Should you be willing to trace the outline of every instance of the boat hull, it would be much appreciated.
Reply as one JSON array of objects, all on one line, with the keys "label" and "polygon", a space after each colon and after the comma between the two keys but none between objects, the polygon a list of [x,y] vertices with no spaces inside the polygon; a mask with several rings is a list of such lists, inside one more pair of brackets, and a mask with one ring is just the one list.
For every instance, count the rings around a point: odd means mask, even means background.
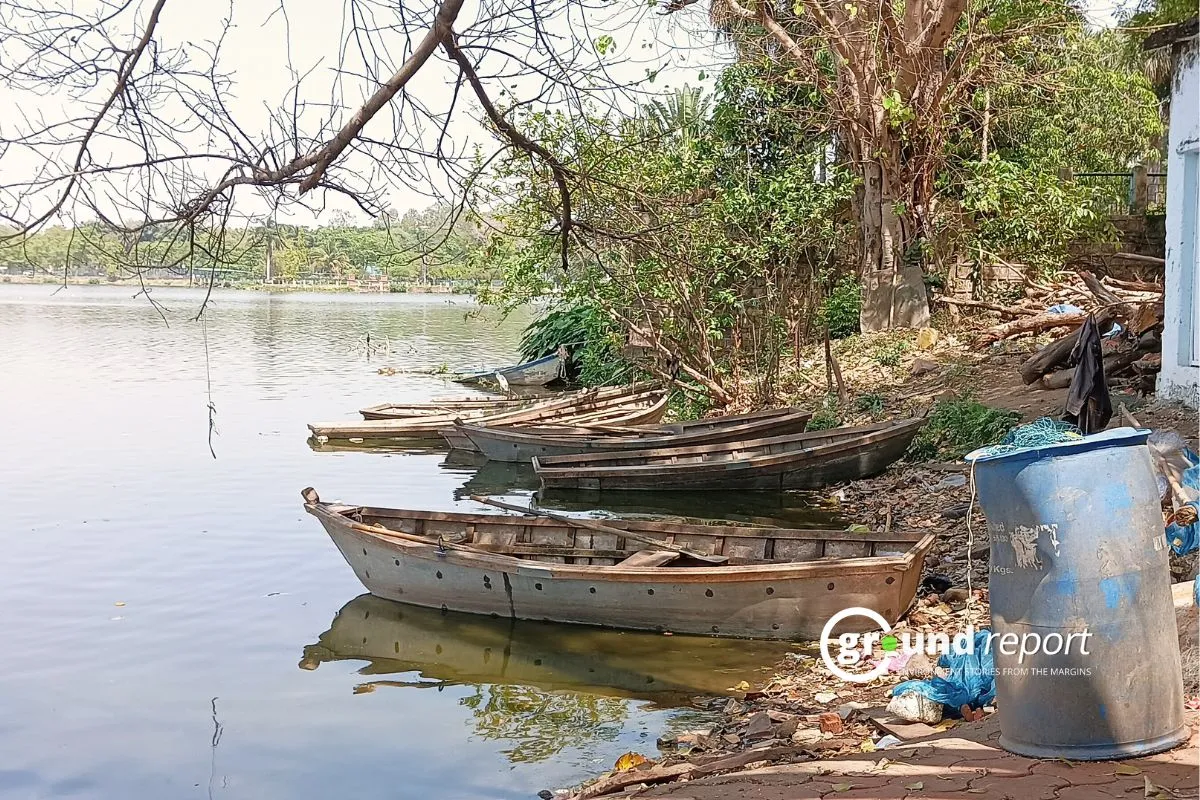
[{"label": "boat hull", "polygon": [[659,447],[722,443],[752,436],[781,435],[802,433],[811,415],[806,411],[768,417],[754,424],[729,425],[691,433],[686,430],[674,434],[667,425],[660,431],[648,431],[642,436],[555,437],[528,433],[519,428],[495,427],[472,425],[457,426],[458,433],[468,440],[490,460],[510,462],[529,462],[535,457],[560,456],[599,452],[617,452]]},{"label": "boat hull", "polygon": [[508,384],[518,386],[543,386],[555,380],[563,377],[563,362],[560,356],[552,355],[530,362],[501,369],[458,375],[451,379],[456,382],[468,385],[495,382],[497,375],[501,375]]},{"label": "boat hull", "polygon": [[[665,463],[661,456],[672,449],[655,450],[657,462],[645,465],[615,465],[611,467],[577,466],[552,460],[552,466],[535,457],[533,463],[543,489],[626,490],[757,490],[816,489],[830,484],[867,477],[880,473],[904,454],[921,425],[912,423],[881,435],[847,441],[837,448],[789,449],[786,441],[762,448],[766,454],[707,461],[687,461],[683,456],[675,463]],[[640,451],[631,451],[627,456],[636,457]]]},{"label": "boat hull", "polygon": [[[622,407],[618,406],[611,409],[580,415],[566,415],[557,420],[558,424],[567,426],[578,425],[602,425],[617,426],[650,425],[658,423],[666,413],[669,394],[663,391],[657,400],[650,400],[645,404]],[[439,432],[450,448],[470,452],[481,452],[473,439],[457,427],[457,420],[455,425],[442,428]],[[517,429],[524,427],[518,423],[510,427]]]},{"label": "boat hull", "polygon": [[[318,441],[330,439],[372,441],[427,439],[441,440],[441,429],[452,426],[457,419],[471,419],[483,423],[506,424],[534,424],[559,421],[565,419],[579,419],[595,414],[603,414],[621,408],[631,411],[642,407],[653,408],[666,393],[650,384],[637,384],[627,387],[609,387],[538,401],[526,406],[492,413],[487,409],[468,409],[396,419],[383,419],[309,424],[308,428]],[[665,412],[665,398],[662,403]]]},{"label": "boat hull", "polygon": [[[892,623],[904,612],[916,592],[925,553],[934,539],[928,535],[902,555],[715,567],[607,567],[539,562],[499,555],[439,547],[436,537],[428,543],[396,540],[357,528],[319,506],[306,506],[320,521],[344,558],[369,592],[382,598],[432,608],[500,617],[715,636],[770,639],[818,639],[827,620],[837,612],[852,605],[872,609]],[[559,524],[536,525],[530,536],[554,539],[568,534],[575,540],[588,535]],[[738,544],[751,549],[765,547],[770,529]],[[864,543],[851,537],[840,541],[846,552],[861,551]],[[486,524],[470,523],[476,536],[488,533]],[[497,535],[509,535],[513,525],[497,523]],[[787,540],[799,552],[812,543]]]}]

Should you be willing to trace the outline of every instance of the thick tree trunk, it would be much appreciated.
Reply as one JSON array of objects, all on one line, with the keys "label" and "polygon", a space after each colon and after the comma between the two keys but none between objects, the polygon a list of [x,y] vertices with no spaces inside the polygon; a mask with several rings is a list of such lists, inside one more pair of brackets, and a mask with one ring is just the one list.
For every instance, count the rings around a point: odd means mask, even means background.
[{"label": "thick tree trunk", "polygon": [[[905,264],[904,254],[909,244],[909,237],[902,219],[896,212],[895,176],[886,175],[883,162],[869,161],[863,164],[862,208],[860,214],[863,296],[859,327],[865,332],[927,326],[929,321],[929,304],[920,266]],[[912,231],[914,226],[909,225],[907,231]]]}]

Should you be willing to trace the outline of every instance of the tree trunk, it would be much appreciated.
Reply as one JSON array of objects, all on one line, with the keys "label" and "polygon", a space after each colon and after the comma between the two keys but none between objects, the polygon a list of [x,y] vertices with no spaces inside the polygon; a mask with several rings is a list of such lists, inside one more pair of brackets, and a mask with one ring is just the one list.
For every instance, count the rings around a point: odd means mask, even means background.
[{"label": "tree trunk", "polygon": [[[888,175],[883,161],[870,161],[863,164],[862,208],[860,213],[863,296],[859,325],[864,332],[926,326],[929,322],[929,304],[920,266],[905,264],[904,255],[909,243],[903,219],[896,210],[898,176]],[[860,152],[871,152],[871,148],[863,147]],[[906,211],[911,220],[912,208]],[[916,227],[909,224],[908,231]]]}]

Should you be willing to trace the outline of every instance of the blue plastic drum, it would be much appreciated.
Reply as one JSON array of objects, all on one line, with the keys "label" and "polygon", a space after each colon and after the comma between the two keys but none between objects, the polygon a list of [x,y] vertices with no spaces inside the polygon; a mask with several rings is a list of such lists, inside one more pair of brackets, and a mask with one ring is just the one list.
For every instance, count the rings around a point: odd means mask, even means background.
[{"label": "blue plastic drum", "polygon": [[1186,741],[1180,657],[1168,566],[1168,550],[1150,453],[1145,443],[1150,431],[1122,427],[1071,442],[974,458],[974,477],[991,544],[990,593],[1001,747],[1028,757],[1097,760],[1142,756],[1168,749]]}]

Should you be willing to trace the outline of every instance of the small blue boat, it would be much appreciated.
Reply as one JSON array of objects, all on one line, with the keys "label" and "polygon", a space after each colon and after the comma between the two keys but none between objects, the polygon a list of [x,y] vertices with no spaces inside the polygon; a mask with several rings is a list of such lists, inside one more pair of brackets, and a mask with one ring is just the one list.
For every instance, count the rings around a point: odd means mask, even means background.
[{"label": "small blue boat", "polygon": [[513,366],[467,373],[456,374],[451,380],[464,384],[499,383],[502,387],[506,385],[523,386],[542,386],[565,376],[565,362],[560,354],[556,353],[536,360]]}]

